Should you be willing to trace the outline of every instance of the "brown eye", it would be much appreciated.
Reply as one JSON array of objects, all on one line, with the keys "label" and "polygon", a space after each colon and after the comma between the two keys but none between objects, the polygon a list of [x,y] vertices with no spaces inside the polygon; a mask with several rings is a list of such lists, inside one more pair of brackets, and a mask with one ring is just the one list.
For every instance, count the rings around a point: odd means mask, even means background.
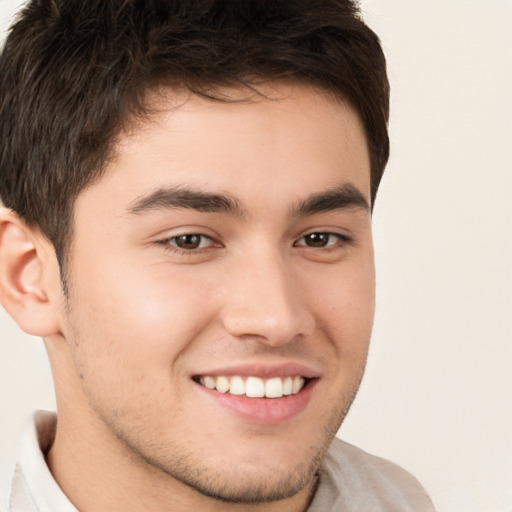
[{"label": "brown eye", "polygon": [[323,248],[333,246],[340,242],[344,241],[346,239],[341,235],[336,233],[322,232],[317,232],[305,235],[297,241],[295,245],[308,247],[315,248]]},{"label": "brown eye", "polygon": [[212,244],[212,239],[206,235],[196,234],[186,234],[184,235],[177,236],[169,239],[169,243],[181,249],[186,250],[194,250],[203,248],[208,246]]},{"label": "brown eye", "polygon": [[331,235],[327,233],[312,233],[304,237],[306,246],[313,247],[324,247],[328,245]]}]

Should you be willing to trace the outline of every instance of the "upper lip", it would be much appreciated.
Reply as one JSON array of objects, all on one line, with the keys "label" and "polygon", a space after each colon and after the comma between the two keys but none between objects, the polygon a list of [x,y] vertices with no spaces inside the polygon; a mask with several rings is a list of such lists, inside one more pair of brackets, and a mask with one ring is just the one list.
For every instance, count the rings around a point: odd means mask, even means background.
[{"label": "upper lip", "polygon": [[320,377],[320,372],[310,366],[304,364],[288,361],[290,362],[272,363],[245,363],[237,364],[221,367],[217,367],[213,369],[206,369],[203,371],[195,372],[192,376],[209,376],[213,377],[220,376],[238,376],[247,377],[252,376],[262,378],[262,379],[276,377],[301,376],[309,379]]}]

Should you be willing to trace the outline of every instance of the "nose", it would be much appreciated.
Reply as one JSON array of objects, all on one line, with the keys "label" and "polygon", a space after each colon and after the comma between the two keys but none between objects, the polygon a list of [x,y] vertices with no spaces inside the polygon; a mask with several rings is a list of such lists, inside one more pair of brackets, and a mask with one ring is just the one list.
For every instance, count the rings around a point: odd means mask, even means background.
[{"label": "nose", "polygon": [[222,312],[222,319],[224,327],[232,336],[257,339],[262,343],[272,346],[284,345],[302,337],[310,336],[314,329],[314,316],[308,308],[306,296],[294,274],[292,265],[285,262],[277,252],[261,257],[252,257],[243,263],[239,262],[230,269],[230,274],[228,278],[227,295]]}]

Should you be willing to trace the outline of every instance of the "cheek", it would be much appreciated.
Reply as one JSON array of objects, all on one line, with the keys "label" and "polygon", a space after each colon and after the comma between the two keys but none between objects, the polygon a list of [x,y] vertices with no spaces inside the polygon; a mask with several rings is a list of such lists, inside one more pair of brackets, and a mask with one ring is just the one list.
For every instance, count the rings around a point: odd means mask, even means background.
[{"label": "cheek", "polygon": [[150,264],[146,262],[128,261],[125,266],[127,270],[118,278],[114,277],[114,268],[111,273],[106,272],[105,279],[112,281],[109,300],[116,300],[121,306],[117,312],[127,319],[137,317],[142,321],[145,317],[148,323],[152,325],[175,323],[177,318],[183,318],[186,324],[189,316],[197,316],[199,312],[198,304],[207,304],[215,288],[205,278],[209,275],[197,267],[178,266],[167,263],[160,263]]},{"label": "cheek", "polygon": [[[373,258],[351,266],[334,268],[328,273],[319,276],[313,281],[317,290],[316,301],[322,306],[318,308],[329,312],[330,316],[333,320],[337,318],[344,323],[347,328],[356,327],[359,319],[363,321],[373,318],[375,303],[375,276]],[[350,322],[346,319],[354,318],[354,322]]]},{"label": "cheek", "polygon": [[328,335],[336,349],[338,356],[348,360],[360,360],[366,357],[373,324],[375,305],[375,285],[373,265],[373,261],[369,259],[368,263],[358,268],[353,268],[345,272],[341,270],[333,274],[331,278],[323,281],[323,285],[317,297],[317,306],[319,326]]},{"label": "cheek", "polygon": [[77,269],[74,275],[81,276],[95,275],[94,279],[89,280],[82,278],[79,283],[71,282],[72,317],[70,321],[74,332],[71,336],[86,340],[87,349],[82,353],[82,357],[102,358],[106,366],[129,369],[132,374],[135,370],[140,374],[159,367],[168,369],[188,346],[193,343],[196,336],[212,318],[215,300],[208,297],[213,293],[210,286],[202,286],[200,282],[189,279],[184,271],[171,273],[168,269],[137,265],[124,266],[130,271],[123,271],[123,264],[109,266],[104,264],[93,273],[90,268]]}]

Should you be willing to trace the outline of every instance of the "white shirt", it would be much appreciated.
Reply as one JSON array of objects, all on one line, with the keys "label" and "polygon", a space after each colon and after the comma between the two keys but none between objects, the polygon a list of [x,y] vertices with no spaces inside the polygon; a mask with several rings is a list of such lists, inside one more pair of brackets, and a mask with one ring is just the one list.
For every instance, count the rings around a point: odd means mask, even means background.
[{"label": "white shirt", "polygon": [[[308,511],[309,512],[435,512],[432,502],[420,484],[414,477],[398,466],[386,460],[369,454],[336,438],[331,445],[319,471],[319,485]],[[11,483],[8,512],[78,512],[62,491],[51,474],[45,461],[45,455],[52,445],[55,435],[57,416],[53,413],[46,411],[37,411],[23,433],[19,455]]]}]

